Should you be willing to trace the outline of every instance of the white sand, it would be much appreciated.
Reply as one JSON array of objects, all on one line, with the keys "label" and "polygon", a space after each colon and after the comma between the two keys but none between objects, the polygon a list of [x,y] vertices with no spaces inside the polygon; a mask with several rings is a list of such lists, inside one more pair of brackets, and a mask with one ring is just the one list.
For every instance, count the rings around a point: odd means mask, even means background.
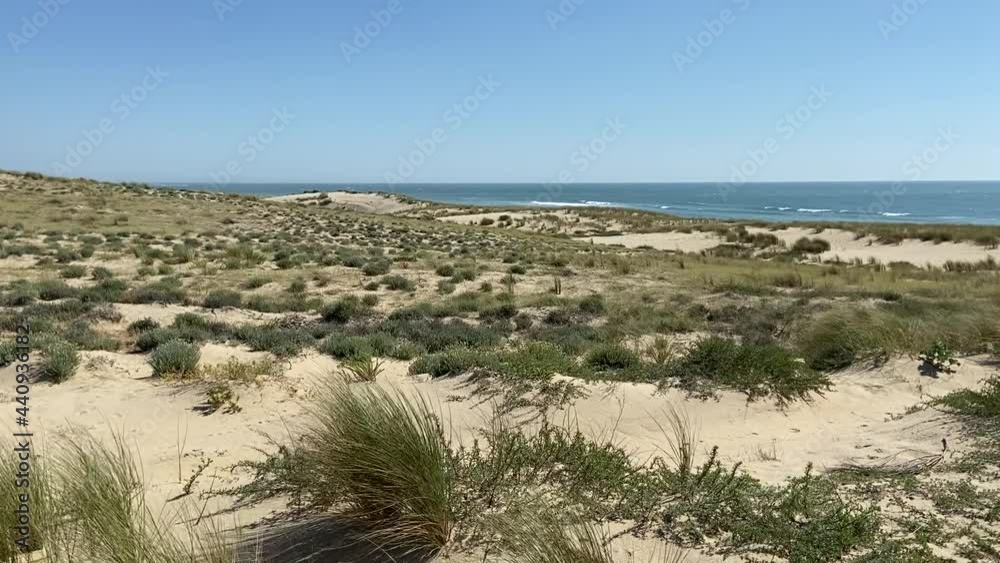
[{"label": "white sand", "polygon": [[313,193],[307,193],[277,196],[268,199],[275,201],[295,202],[305,204],[316,204],[321,195],[326,195],[332,202],[331,206],[337,206],[364,213],[381,214],[392,214],[409,210],[416,206],[389,195],[370,193],[362,193],[338,191],[333,192]]},{"label": "white sand", "polygon": [[[965,447],[952,419],[932,409],[891,420],[925,398],[965,387],[975,387],[998,368],[967,359],[955,374],[932,378],[919,375],[917,360],[897,359],[882,368],[836,375],[836,389],[811,403],[796,403],[783,412],[767,401],[748,405],[743,395],[726,393],[717,401],[696,401],[675,390],[659,394],[651,384],[588,384],[589,396],[577,402],[571,413],[581,428],[595,435],[611,436],[640,459],[663,454],[669,444],[660,426],[666,424],[665,412],[670,408],[686,413],[698,430],[698,446],[702,457],[716,444],[725,462],[742,462],[747,471],[772,484],[802,472],[809,461],[821,470],[849,461],[875,461],[899,454],[905,458],[941,452],[941,440],[946,437],[953,451]],[[154,379],[143,355],[86,351],[80,371],[69,381],[58,385],[42,382],[32,385],[31,418],[34,430],[50,442],[76,426],[107,438],[112,428],[124,431],[141,453],[148,489],[155,506],[176,495],[201,459],[213,459],[212,464],[195,486],[195,492],[232,486],[245,476],[233,474],[225,468],[239,460],[260,457],[254,447],[267,447],[266,434],[284,442],[302,421],[303,409],[315,381],[329,377],[337,365],[333,359],[313,353],[290,360],[283,380],[256,387],[239,388],[241,413],[203,416],[192,410],[203,401],[204,386],[167,384]],[[454,430],[454,440],[470,445],[476,431],[490,415],[488,408],[469,401],[452,402],[451,397],[467,395],[460,378],[433,379],[408,376],[405,362],[389,361],[379,383],[426,396]],[[222,363],[229,358],[260,359],[268,355],[210,343],[202,348],[202,364]],[[624,538],[614,544],[622,559],[633,550],[641,562],[663,545],[659,541]],[[258,521],[277,505],[238,510],[235,520],[245,525]],[[11,365],[0,370],[0,386],[12,390],[15,373]],[[217,522],[231,528],[234,518],[225,514]],[[693,553],[687,561],[719,561]],[[149,311],[128,311],[129,318],[146,315]],[[327,561],[349,561],[343,553]],[[450,560],[474,562],[475,557]],[[168,504],[170,512],[181,505]],[[178,477],[178,448],[181,467]]]},{"label": "white sand", "polygon": [[[749,232],[772,233],[791,247],[801,237],[818,238],[825,240],[831,244],[832,249],[817,256],[823,262],[838,260],[848,262],[856,258],[866,261],[874,259],[886,264],[893,262],[909,262],[915,266],[924,267],[928,265],[939,267],[949,261],[968,262],[978,262],[991,256],[1000,261],[1000,249],[990,249],[967,242],[954,243],[948,242],[938,244],[911,239],[906,240],[897,245],[882,245],[868,237],[857,239],[855,234],[846,230],[828,229],[814,235],[812,229],[792,228],[773,231],[761,228],[748,228]],[[684,252],[700,252],[714,247],[725,242],[723,238],[713,233],[696,232],[689,233],[672,232],[654,233],[637,233],[603,237],[582,237],[577,240],[613,245],[622,245],[628,248],[647,246],[657,249]]]}]

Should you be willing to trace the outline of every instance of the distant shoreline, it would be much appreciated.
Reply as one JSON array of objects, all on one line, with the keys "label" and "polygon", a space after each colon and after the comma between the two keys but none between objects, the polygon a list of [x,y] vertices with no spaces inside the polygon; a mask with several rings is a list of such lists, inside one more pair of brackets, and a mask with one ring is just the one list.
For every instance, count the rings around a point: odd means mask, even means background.
[{"label": "distant shoreline", "polygon": [[291,195],[314,191],[321,192],[351,191],[390,193],[439,204],[504,208],[613,208],[652,212],[687,218],[788,223],[865,223],[1000,226],[1000,181],[968,181],[954,182],[925,181],[921,182],[785,182],[748,184],[729,193],[722,193],[715,183],[569,184],[563,186],[540,184],[402,184],[394,186],[379,184],[234,183],[221,187],[205,183],[174,183],[157,185],[170,188],[228,192],[265,197]]}]

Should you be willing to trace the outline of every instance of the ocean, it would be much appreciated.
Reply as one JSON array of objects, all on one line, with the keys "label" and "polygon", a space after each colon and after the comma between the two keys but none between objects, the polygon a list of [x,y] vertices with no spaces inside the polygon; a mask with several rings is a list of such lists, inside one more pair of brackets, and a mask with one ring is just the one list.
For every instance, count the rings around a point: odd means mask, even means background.
[{"label": "ocean", "polygon": [[330,191],[341,189],[393,192],[435,202],[481,205],[553,207],[593,206],[630,208],[672,214],[676,216],[781,221],[848,221],[1000,225],[1000,181],[925,181],[921,182],[809,182],[749,183],[739,187],[713,183],[502,184],[380,184],[334,183],[310,184],[301,183],[211,184],[161,184],[175,188],[231,192],[264,196],[294,194],[309,190]]}]

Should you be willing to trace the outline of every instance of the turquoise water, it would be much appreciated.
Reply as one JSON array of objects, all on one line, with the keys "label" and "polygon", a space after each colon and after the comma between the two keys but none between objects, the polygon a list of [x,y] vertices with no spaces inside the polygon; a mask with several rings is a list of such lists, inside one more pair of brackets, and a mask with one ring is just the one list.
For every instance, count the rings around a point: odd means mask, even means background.
[{"label": "turquoise water", "polygon": [[210,184],[173,184],[172,187],[213,191],[223,191],[266,196],[300,193],[308,190],[331,191],[339,189],[370,190],[394,192],[436,202],[488,205],[509,205],[547,207],[574,206],[624,207],[691,217],[758,219],[777,221],[846,221],[973,224],[1000,225],[1000,181],[978,182],[877,182],[755,183],[733,188],[713,183],[516,184],[400,184],[396,185],[331,183],[327,184],[275,183],[214,185]]}]

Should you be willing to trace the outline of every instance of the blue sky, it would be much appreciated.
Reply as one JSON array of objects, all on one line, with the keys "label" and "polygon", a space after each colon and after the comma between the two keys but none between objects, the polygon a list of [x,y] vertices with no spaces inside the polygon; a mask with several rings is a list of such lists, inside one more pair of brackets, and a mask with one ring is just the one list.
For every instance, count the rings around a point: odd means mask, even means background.
[{"label": "blue sky", "polygon": [[[749,179],[754,181],[900,179],[906,162],[934,146],[940,131],[949,128],[956,140],[926,171],[922,179],[1000,179],[1000,35],[994,31],[1000,8],[996,0],[847,0],[828,2],[797,0],[345,0],[328,1],[224,0],[31,0],[0,4],[0,73],[6,78],[0,99],[0,168],[124,180],[208,182],[230,167],[233,182],[381,182],[388,173],[408,182],[552,181],[568,169],[574,181],[723,181],[771,138],[777,146]],[[814,107],[787,138],[779,121],[811,101]],[[832,94],[824,102],[809,97],[815,87]],[[617,119],[622,126],[612,133],[606,124]]]}]

